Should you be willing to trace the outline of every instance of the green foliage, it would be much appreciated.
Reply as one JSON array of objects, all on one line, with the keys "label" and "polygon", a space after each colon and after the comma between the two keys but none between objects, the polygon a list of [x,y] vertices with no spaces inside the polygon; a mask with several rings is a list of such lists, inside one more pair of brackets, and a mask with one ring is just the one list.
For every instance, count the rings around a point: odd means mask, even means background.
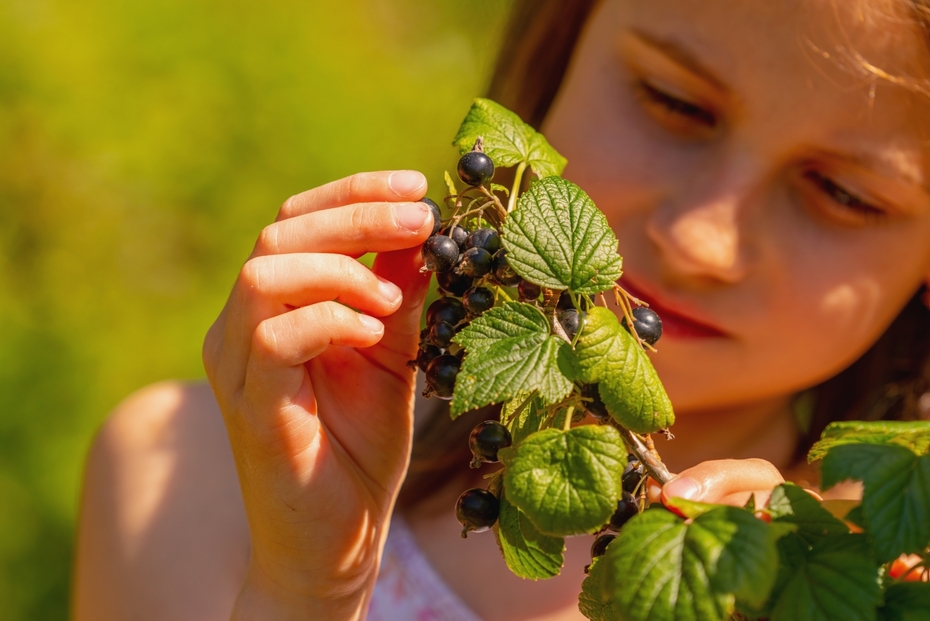
[{"label": "green foliage", "polygon": [[492,309],[474,321],[455,338],[455,342],[466,347],[467,352],[457,379],[451,409],[453,416],[489,404],[511,399],[522,393],[536,392],[547,403],[554,403],[568,394],[573,387],[561,369],[570,369],[570,348],[566,342],[550,334],[549,322],[540,310],[527,304],[511,302]]},{"label": "green foliage", "polygon": [[601,588],[603,600],[612,600],[623,615],[613,618],[634,621],[703,621],[709,619],[723,619],[734,610],[738,598],[751,604],[764,602],[774,582],[776,561],[775,532],[748,511],[733,507],[717,507],[687,521],[665,510],[649,510],[627,523],[600,563],[605,564]]},{"label": "green foliage", "polygon": [[930,583],[919,582],[892,583],[884,592],[884,604],[879,608],[877,617],[879,621],[930,621]]},{"label": "green foliage", "polygon": [[500,514],[495,529],[497,540],[506,563],[513,573],[522,578],[536,580],[550,578],[559,574],[564,563],[564,539],[560,537],[553,537],[541,534],[524,513],[509,502],[505,492],[500,495]]},{"label": "green foliage", "polygon": [[930,445],[930,421],[841,421],[832,423],[825,429],[820,440],[814,445],[809,453],[808,458],[811,462],[823,458],[829,450],[835,447],[848,444],[890,444],[902,446],[919,455],[926,454]]},{"label": "green foliage", "polygon": [[930,545],[930,455],[917,456],[911,450],[896,445],[851,444],[838,446],[829,451],[823,461],[822,478],[824,490],[841,481],[849,479],[862,481],[864,485],[862,508],[864,521],[873,542],[880,562],[890,561],[902,554],[921,552]]},{"label": "green foliage", "polygon": [[786,483],[775,488],[767,506],[773,521],[777,523],[791,524],[796,527],[795,534],[809,545],[826,536],[844,534],[849,532],[848,527],[822,507],[816,499],[800,487],[791,483]]},{"label": "green foliage", "polygon": [[577,379],[582,382],[599,384],[599,393],[609,412],[618,423],[631,430],[640,433],[652,433],[669,427],[675,422],[671,403],[650,360],[642,347],[620,324],[613,312],[606,308],[596,307],[589,310],[581,336],[576,344],[575,355]]},{"label": "green foliage", "polygon": [[592,295],[612,287],[621,274],[622,259],[617,253],[617,240],[605,217],[586,194],[576,185],[562,178],[550,177],[534,182],[518,201],[517,207],[504,223],[503,242],[509,253],[508,257],[512,266],[521,276],[541,286],[559,290],[568,289],[574,293]]},{"label": "green foliage", "polygon": [[496,167],[511,167],[525,162],[540,178],[561,174],[566,164],[566,159],[551,147],[544,136],[522,121],[516,114],[497,103],[487,99],[479,98],[474,101],[452,143],[463,153],[470,151],[480,136],[484,142],[484,151],[494,162]]},{"label": "green foliage", "polygon": [[540,531],[551,536],[565,536],[591,532],[606,523],[616,508],[616,500],[621,496],[620,476],[626,463],[626,451],[616,430],[606,426],[582,426],[567,431],[551,428],[538,432],[523,441],[507,464],[504,476],[504,487],[511,502],[522,510]]}]

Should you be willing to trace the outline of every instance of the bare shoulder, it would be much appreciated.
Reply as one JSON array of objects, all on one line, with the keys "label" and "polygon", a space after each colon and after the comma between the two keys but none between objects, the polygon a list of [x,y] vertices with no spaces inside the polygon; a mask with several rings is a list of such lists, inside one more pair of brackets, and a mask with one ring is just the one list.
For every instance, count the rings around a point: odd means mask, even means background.
[{"label": "bare shoulder", "polygon": [[233,460],[220,411],[207,383],[169,382],[156,383],[135,393],[118,405],[99,429],[87,457],[78,533],[73,603],[75,620],[144,619],[184,618],[191,619],[227,618],[245,573],[249,555],[248,530]]}]

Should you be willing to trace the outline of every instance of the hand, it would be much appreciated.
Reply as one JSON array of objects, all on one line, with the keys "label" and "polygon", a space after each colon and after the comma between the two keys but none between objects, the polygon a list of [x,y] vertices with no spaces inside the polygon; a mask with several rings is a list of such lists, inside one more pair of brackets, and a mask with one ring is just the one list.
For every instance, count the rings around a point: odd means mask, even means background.
[{"label": "hand", "polygon": [[650,489],[651,499],[666,502],[669,498],[678,497],[701,502],[743,506],[754,493],[756,507],[763,507],[768,501],[774,488],[784,482],[782,475],[770,462],[760,459],[742,459],[740,460],[715,460],[703,462],[678,474],[675,478],[660,488],[655,482]]},{"label": "hand", "polygon": [[[386,527],[409,460],[415,375],[404,363],[416,356],[422,304],[429,278],[419,273],[419,247],[434,228],[429,207],[417,201],[426,192],[426,180],[419,172],[403,171],[357,174],[288,199],[274,223],[263,230],[222,311],[205,338],[203,354],[207,374],[224,417],[237,468],[250,529],[252,552],[247,582],[237,601],[237,617],[355,619],[363,612],[377,573]],[[355,259],[368,252],[379,252],[371,271]]]}]

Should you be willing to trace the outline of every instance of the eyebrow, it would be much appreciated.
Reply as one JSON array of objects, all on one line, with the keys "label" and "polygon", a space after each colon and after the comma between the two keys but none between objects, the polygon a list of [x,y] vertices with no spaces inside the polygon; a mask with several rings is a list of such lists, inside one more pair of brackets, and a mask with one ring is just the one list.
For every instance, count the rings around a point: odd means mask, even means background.
[{"label": "eyebrow", "polygon": [[723,91],[730,91],[726,84],[719,76],[698,60],[695,54],[682,45],[673,41],[665,40],[632,27],[629,32],[643,44],[666,56],[690,72],[702,78]]}]

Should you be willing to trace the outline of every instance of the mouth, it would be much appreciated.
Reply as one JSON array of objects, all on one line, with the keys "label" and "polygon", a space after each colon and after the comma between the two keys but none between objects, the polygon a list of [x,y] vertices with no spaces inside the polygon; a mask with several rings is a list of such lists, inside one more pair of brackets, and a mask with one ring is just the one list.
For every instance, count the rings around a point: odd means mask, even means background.
[{"label": "mouth", "polygon": [[641,281],[630,278],[629,272],[624,272],[619,285],[632,296],[648,304],[650,308],[658,314],[662,323],[662,335],[674,339],[723,338],[734,338],[731,334],[727,333],[707,319],[684,305],[662,297]]}]

